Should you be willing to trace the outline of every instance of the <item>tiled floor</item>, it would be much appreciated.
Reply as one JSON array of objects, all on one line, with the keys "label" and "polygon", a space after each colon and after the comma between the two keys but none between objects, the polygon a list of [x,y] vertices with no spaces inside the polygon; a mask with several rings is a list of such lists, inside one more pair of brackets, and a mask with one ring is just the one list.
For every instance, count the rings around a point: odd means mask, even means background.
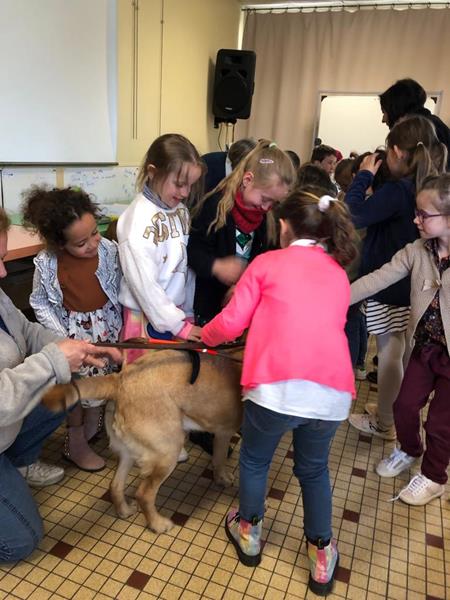
[{"label": "tiled floor", "polygon": [[[233,600],[242,598],[271,600],[317,598],[307,590],[308,569],[302,527],[302,510],[298,484],[293,475],[289,438],[285,438],[277,451],[270,473],[268,508],[264,524],[265,548],[261,565],[254,570],[240,565],[223,531],[223,519],[229,507],[236,503],[237,486],[221,490],[212,481],[208,457],[196,448],[191,448],[189,462],[179,465],[162,489],[157,500],[163,514],[171,516],[177,525],[167,534],[158,536],[146,529],[142,513],[123,521],[116,517],[107,494],[115,463],[104,437],[95,446],[107,460],[107,469],[97,474],[88,474],[69,466],[64,482],[35,493],[45,524],[46,535],[38,550],[25,562],[0,568],[0,599],[132,599],[163,598],[168,600],[201,598]],[[334,489],[334,532],[339,542],[341,564],[332,598],[414,600],[433,600],[450,598],[450,505],[448,494],[424,507],[410,507],[400,502],[388,502],[407,480],[407,473],[392,480],[382,480],[373,472],[373,466],[394,444],[361,435],[345,423],[340,426],[332,447],[330,465]],[[46,445],[44,459],[59,463],[63,432],[60,428]],[[375,399],[377,390],[364,381],[360,386],[356,409],[361,410],[368,399]],[[128,494],[133,494],[139,479],[136,467],[129,481]],[[239,440],[229,464],[237,476]]]}]

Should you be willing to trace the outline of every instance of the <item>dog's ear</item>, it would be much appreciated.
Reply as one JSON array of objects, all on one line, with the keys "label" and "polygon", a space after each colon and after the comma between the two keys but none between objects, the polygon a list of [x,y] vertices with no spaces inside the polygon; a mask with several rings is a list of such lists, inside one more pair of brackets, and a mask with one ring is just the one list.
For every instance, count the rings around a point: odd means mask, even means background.
[{"label": "dog's ear", "polygon": [[45,407],[54,412],[58,412],[66,410],[70,404],[70,393],[73,387],[69,385],[55,385],[46,392],[42,398],[41,402]]}]

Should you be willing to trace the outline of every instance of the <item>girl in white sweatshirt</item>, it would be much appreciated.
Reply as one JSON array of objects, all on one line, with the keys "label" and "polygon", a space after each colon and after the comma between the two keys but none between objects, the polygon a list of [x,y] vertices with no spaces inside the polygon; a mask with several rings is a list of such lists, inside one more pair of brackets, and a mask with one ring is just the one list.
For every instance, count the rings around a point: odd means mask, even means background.
[{"label": "girl in white sweatshirt", "polygon": [[[193,325],[193,313],[194,277],[188,268],[186,251],[190,225],[189,212],[183,201],[189,200],[198,193],[203,172],[203,164],[197,151],[189,140],[179,134],[166,134],[156,139],[151,145],[144,159],[138,178],[138,195],[119,219],[117,229],[120,260],[123,272],[119,298],[124,308],[124,321],[123,338],[140,337],[169,340],[175,337],[195,341],[200,339],[200,329]],[[135,360],[142,351],[127,351],[127,363]]]}]

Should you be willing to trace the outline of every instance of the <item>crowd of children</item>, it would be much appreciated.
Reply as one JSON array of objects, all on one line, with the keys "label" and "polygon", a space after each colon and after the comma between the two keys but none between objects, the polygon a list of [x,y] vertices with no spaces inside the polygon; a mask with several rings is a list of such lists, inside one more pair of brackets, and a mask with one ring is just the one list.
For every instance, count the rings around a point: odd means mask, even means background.
[{"label": "crowd of children", "polygon": [[[447,155],[429,118],[410,115],[394,125],[387,138],[387,150],[338,161],[338,151],[320,144],[303,167],[273,142],[246,140],[231,171],[202,196],[206,166],[193,144],[178,133],[162,135],[149,146],[138,176],[138,195],[117,221],[117,243],[100,237],[97,227],[98,208],[82,190],[33,188],[24,199],[24,223],[38,232],[47,246],[36,258],[31,304],[39,322],[60,335],[93,342],[109,342],[143,336],[152,340],[200,340],[210,347],[240,337],[248,328],[242,378],[244,411],[240,457],[239,506],[225,517],[225,530],[243,565],[256,566],[261,560],[261,539],[267,480],[271,459],[283,434],[292,431],[295,473],[301,488],[312,591],[322,596],[330,592],[340,557],[331,527],[332,503],[328,464],[329,448],[339,424],[347,418],[356,429],[389,440],[398,439],[399,446],[376,467],[380,477],[394,477],[408,468],[423,454],[421,470],[397,496],[409,504],[423,504],[443,494],[450,453],[450,362],[447,349],[450,338],[450,175],[445,173]],[[106,463],[88,444],[101,429],[104,401],[92,399],[75,408],[68,416],[63,456],[85,471],[100,470]],[[378,357],[378,406],[368,406],[366,414],[349,416],[357,378],[364,378],[368,331],[376,336]],[[420,436],[420,411],[434,392],[428,411],[425,453]],[[112,367],[84,369],[79,376],[100,376]],[[128,351],[127,363],[137,359],[139,351]]]}]

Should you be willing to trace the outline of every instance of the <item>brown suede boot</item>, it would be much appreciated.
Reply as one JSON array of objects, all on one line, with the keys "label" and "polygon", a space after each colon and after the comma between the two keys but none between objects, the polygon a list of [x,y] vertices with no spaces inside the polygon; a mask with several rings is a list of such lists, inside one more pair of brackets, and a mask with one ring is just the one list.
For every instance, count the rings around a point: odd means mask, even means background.
[{"label": "brown suede boot", "polygon": [[98,471],[104,468],[106,464],[104,460],[93,451],[89,446],[85,436],[83,422],[83,409],[79,403],[68,415],[67,424],[68,426],[65,438],[63,455],[65,459],[71,462],[83,470],[90,471]]},{"label": "brown suede boot", "polygon": [[96,437],[101,432],[103,428],[104,418],[104,406],[96,406],[94,407],[83,407],[83,422],[85,437],[87,441],[89,441]]}]

